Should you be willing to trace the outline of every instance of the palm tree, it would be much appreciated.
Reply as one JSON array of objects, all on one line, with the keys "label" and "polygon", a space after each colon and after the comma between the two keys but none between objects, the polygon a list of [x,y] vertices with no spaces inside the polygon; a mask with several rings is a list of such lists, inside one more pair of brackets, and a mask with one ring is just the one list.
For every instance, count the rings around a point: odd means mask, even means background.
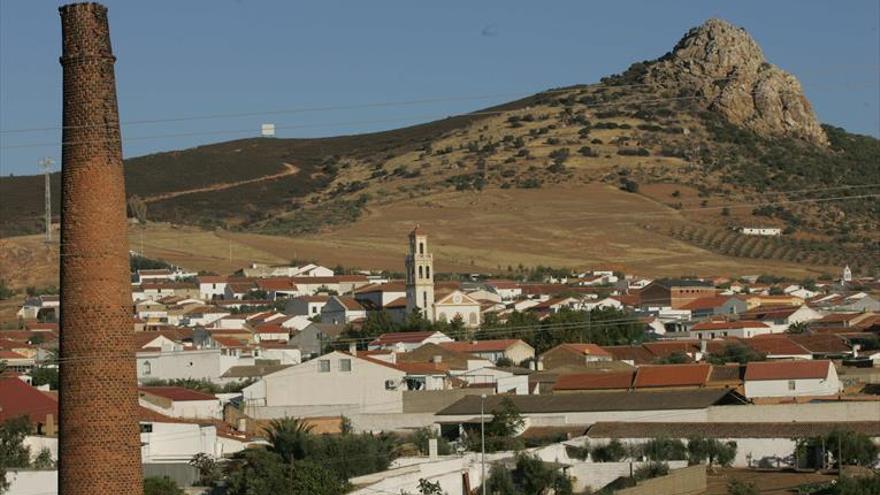
[{"label": "palm tree", "polygon": [[269,450],[282,456],[286,462],[290,463],[295,460],[305,458],[307,453],[309,438],[314,426],[298,418],[285,417],[278,419],[272,420],[267,429],[267,439],[271,445]]}]

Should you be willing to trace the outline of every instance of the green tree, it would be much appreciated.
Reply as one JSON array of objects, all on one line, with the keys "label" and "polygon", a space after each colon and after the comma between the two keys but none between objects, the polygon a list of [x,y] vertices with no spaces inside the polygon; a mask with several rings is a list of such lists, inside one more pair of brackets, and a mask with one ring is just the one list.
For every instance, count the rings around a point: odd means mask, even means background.
[{"label": "green tree", "polygon": [[528,454],[521,453],[516,455],[516,465],[512,472],[500,464],[493,465],[485,482],[488,493],[507,495],[543,495],[551,493],[558,495],[571,495],[573,491],[572,480],[559,471],[556,466],[550,463],[546,463],[536,456]]},{"label": "green tree", "polygon": [[51,452],[48,448],[42,448],[32,463],[32,468],[40,470],[54,470],[56,466],[56,462],[53,460]]},{"label": "green tree", "polygon": [[290,484],[291,493],[296,494],[327,495],[339,495],[345,492],[346,487],[346,483],[340,480],[329,470],[314,462],[307,460],[298,460],[292,465]]},{"label": "green tree", "polygon": [[32,369],[31,372],[32,385],[35,386],[49,385],[50,390],[58,390],[59,378],[58,369],[55,367],[39,366]]},{"label": "green tree", "polygon": [[707,462],[709,466],[716,464],[723,466],[729,466],[735,458],[737,447],[736,443],[732,441],[728,442],[722,442],[716,439],[709,439],[702,437],[691,437],[688,441],[688,458],[690,463],[695,464]]},{"label": "green tree", "polygon": [[191,459],[188,464],[193,467],[196,468],[199,473],[199,484],[202,486],[214,486],[220,479],[222,474],[219,466],[213,457],[205,453],[196,453]]},{"label": "green tree", "polygon": [[525,423],[516,404],[508,397],[504,397],[497,408],[492,409],[491,413],[494,417],[485,426],[486,435],[492,437],[511,437],[518,433]]},{"label": "green tree", "polygon": [[309,448],[310,434],[314,427],[297,418],[283,417],[285,418],[276,419],[271,421],[267,430],[267,439],[271,445],[269,450],[280,455],[285,462],[290,463],[296,460],[306,458]]},{"label": "green tree", "polygon": [[734,363],[745,364],[752,361],[763,361],[767,358],[764,354],[760,353],[741,343],[732,343],[724,346],[722,352],[717,354],[708,354],[706,360],[715,365],[722,365],[728,363]]},{"label": "green tree", "polygon": [[619,462],[626,458],[627,454],[627,448],[618,440],[613,438],[608,444],[594,446],[591,451],[591,457],[594,462]]},{"label": "green tree", "polygon": [[646,442],[642,447],[643,454],[651,461],[684,460],[688,459],[688,453],[687,448],[681,440],[662,437],[658,437]]},{"label": "green tree", "polygon": [[0,425],[0,467],[15,468],[23,468],[30,466],[30,451],[28,447],[23,444],[24,439],[31,431],[31,424],[27,416],[22,416],[17,418],[11,419],[6,421]]},{"label": "green tree", "polygon": [[161,477],[155,476],[152,476],[144,478],[144,495],[185,495],[185,493],[177,484],[174,480],[166,476]]},{"label": "green tree", "polygon": [[835,429],[824,437],[826,447],[838,463],[841,459],[844,465],[856,465],[872,467],[880,463],[880,448],[871,439],[868,435],[850,430]]},{"label": "green tree", "polygon": [[791,324],[790,324],[786,330],[786,333],[793,334],[804,334],[807,330],[807,326],[806,322],[796,322]]},{"label": "green tree", "polygon": [[261,494],[284,495],[296,495],[291,488],[291,466],[285,463],[281,456],[273,452],[257,448],[255,449],[247,449],[236,454],[232,460],[226,464],[227,495],[254,495]]}]

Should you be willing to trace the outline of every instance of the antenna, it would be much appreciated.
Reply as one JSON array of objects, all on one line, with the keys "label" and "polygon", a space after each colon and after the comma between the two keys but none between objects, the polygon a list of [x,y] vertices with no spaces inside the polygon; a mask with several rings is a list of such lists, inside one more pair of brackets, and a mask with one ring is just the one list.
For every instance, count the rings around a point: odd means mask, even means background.
[{"label": "antenna", "polygon": [[52,243],[51,228],[51,198],[50,175],[53,163],[55,163],[53,159],[49,157],[45,157],[38,162],[38,166],[44,171],[45,185],[45,243]]}]

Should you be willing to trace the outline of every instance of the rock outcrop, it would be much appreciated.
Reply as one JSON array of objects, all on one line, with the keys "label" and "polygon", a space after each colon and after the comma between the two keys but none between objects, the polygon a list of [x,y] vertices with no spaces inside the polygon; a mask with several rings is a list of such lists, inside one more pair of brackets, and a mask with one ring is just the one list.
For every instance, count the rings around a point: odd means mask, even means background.
[{"label": "rock outcrop", "polygon": [[644,80],[686,94],[694,94],[707,102],[708,108],[719,113],[732,123],[752,130],[762,135],[795,137],[820,145],[827,145],[828,140],[798,82],[794,76],[767,62],[760,47],[744,29],[736,27],[722,20],[713,18],[688,32],[667,55],[648,65]]}]

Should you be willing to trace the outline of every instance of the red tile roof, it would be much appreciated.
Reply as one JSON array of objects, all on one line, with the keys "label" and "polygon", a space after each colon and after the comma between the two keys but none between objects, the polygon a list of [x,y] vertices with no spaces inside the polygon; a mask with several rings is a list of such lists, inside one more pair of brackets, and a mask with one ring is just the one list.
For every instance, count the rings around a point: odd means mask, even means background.
[{"label": "red tile roof", "polygon": [[433,331],[423,331],[421,332],[398,332],[381,334],[371,342],[371,345],[384,345],[400,343],[419,343],[423,341],[436,333]]},{"label": "red tile roof", "polygon": [[169,387],[153,387],[148,386],[139,388],[139,392],[161,397],[175,401],[183,401],[218,400],[215,396],[194,390],[181,387],[167,386]]},{"label": "red tile roof", "polygon": [[383,307],[386,308],[405,308],[407,305],[407,301],[405,297],[400,297],[390,302]]},{"label": "red tile roof", "polygon": [[197,279],[199,283],[226,283],[228,279],[226,276],[199,276]]},{"label": "red tile roof", "polygon": [[629,371],[627,372],[587,373],[566,374],[558,377],[553,388],[554,391],[571,390],[598,390],[621,389],[626,389],[631,388],[634,372]]},{"label": "red tile roof", "polygon": [[398,369],[412,375],[422,375],[427,374],[432,375],[445,374],[449,369],[448,364],[444,363],[416,362],[402,362],[391,365]]},{"label": "red tile roof", "polygon": [[827,360],[804,360],[800,361],[780,361],[750,362],[747,366],[744,380],[780,380],[803,379],[821,379],[827,376],[832,363]]},{"label": "red tile roof", "polygon": [[679,309],[696,310],[714,309],[723,306],[726,302],[732,298],[732,296],[712,296],[710,297],[702,297],[694,300],[680,307]]},{"label": "red tile roof", "polygon": [[268,323],[257,325],[254,329],[256,333],[265,334],[287,334],[290,332],[279,324]]},{"label": "red tile roof", "polygon": [[438,344],[443,348],[457,352],[473,353],[478,352],[501,352],[518,343],[525,343],[519,339],[496,339],[494,340],[487,340],[468,342],[446,342]]},{"label": "red tile roof", "polygon": [[0,423],[22,416],[28,416],[32,423],[44,422],[47,414],[52,414],[58,420],[58,403],[50,397],[17,378],[11,377],[0,377]]},{"label": "red tile roof", "polygon": [[769,328],[765,323],[757,321],[747,321],[739,320],[741,321],[723,322],[701,322],[693,326],[691,330],[697,331],[706,330],[721,330],[734,329],[757,328]]},{"label": "red tile roof", "polygon": [[0,350],[0,359],[27,359],[27,357],[16,352],[12,351]]},{"label": "red tile roof", "polygon": [[808,335],[805,334],[801,335],[788,335],[789,339],[813,353],[849,353],[853,349],[841,338],[832,334],[812,334]]},{"label": "red tile roof", "polygon": [[695,339],[690,339],[686,340],[664,341],[646,342],[642,346],[657,357],[665,357],[678,353],[685,354],[698,352],[700,347],[699,341]]},{"label": "red tile roof", "polygon": [[339,302],[346,310],[353,311],[363,311],[364,307],[358,302],[354,298],[343,296],[334,296]]},{"label": "red tile roof", "polygon": [[744,344],[759,352],[770,355],[802,355],[811,354],[805,348],[795,343],[787,335],[769,334],[742,340]]},{"label": "red tile roof", "polygon": [[634,384],[636,388],[666,387],[683,386],[700,386],[705,385],[708,380],[711,369],[711,365],[705,364],[673,364],[669,365],[650,365],[642,366],[637,369]]},{"label": "red tile roof", "polygon": [[261,279],[256,281],[256,285],[261,289],[267,291],[273,291],[296,290],[297,286],[290,278],[271,278],[267,279]]},{"label": "red tile roof", "polygon": [[741,314],[740,317],[744,319],[764,320],[767,319],[783,319],[789,317],[799,309],[799,306],[759,306]]}]

